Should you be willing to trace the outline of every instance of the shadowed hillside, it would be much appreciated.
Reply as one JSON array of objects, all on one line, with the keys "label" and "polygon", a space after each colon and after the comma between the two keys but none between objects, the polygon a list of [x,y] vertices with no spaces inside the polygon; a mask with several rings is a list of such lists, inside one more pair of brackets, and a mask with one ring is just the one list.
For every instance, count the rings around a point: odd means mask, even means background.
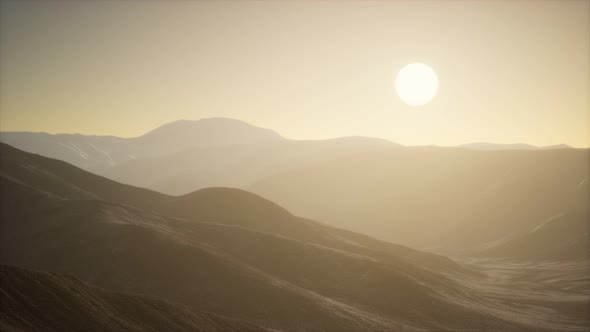
[{"label": "shadowed hillside", "polygon": [[[270,130],[253,127],[243,122],[229,119],[206,119],[197,121],[179,121],[162,126],[143,136],[124,140],[125,148],[141,147],[150,153],[115,162],[108,166],[88,169],[118,181],[173,194],[186,194],[200,188],[224,186],[246,189],[280,204],[297,215],[397,243],[444,253],[478,255],[507,241],[517,243],[532,230],[554,216],[562,214],[580,214],[590,200],[590,155],[588,149],[574,149],[563,145],[542,147],[520,144],[473,143],[457,148],[423,147],[402,147],[385,140],[359,137],[312,141],[286,140]],[[82,184],[68,174],[69,188],[77,187],[87,197],[101,198],[183,218],[208,217],[205,209],[190,210],[190,194],[177,198],[149,194],[124,187],[115,190],[103,179]],[[19,146],[64,160],[71,161],[48,146],[52,144],[63,147],[57,136],[43,134],[23,133],[13,137],[13,133],[3,133],[1,137],[14,138]],[[587,251],[573,250],[585,246],[583,239],[578,245],[569,245],[565,258],[576,259],[586,257]],[[583,219],[568,230],[571,236],[586,232]],[[537,259],[551,259],[550,250],[540,250]],[[259,217],[258,222],[274,227],[273,223]],[[76,139],[100,139],[95,137],[77,135]],[[30,139],[40,146],[22,145]],[[36,176],[33,169],[22,177]]]},{"label": "shadowed hillside", "polygon": [[[197,221],[213,222],[241,226],[268,233],[289,237],[303,241],[355,250],[370,250],[378,252],[384,251],[397,256],[421,257],[426,265],[430,263],[456,268],[456,264],[440,256],[422,253],[405,247],[399,246],[294,216],[283,208],[258,196],[241,190],[226,188],[212,188],[177,197],[164,195],[153,191],[121,184],[105,178],[88,173],[61,161],[45,158],[20,151],[7,145],[1,145],[2,158],[0,158],[0,165],[7,179],[52,196],[67,199],[95,199],[123,204],[165,215]],[[19,201],[10,202],[12,195],[7,195],[7,203],[19,206]]]},{"label": "shadowed hillside", "polygon": [[590,1],[362,1],[198,1],[0,1],[0,332],[162,332],[590,332]]},{"label": "shadowed hillside", "polygon": [[[508,237],[521,237],[553,216],[583,210],[590,200],[590,188],[587,184],[590,177],[590,149],[566,149],[535,151],[473,151],[449,148],[403,148],[377,151],[320,163],[299,169],[270,176],[251,186],[249,190],[277,202],[294,213],[396,242],[416,247],[468,252],[482,249]],[[572,239],[579,234],[580,228],[571,228],[569,235]],[[570,252],[573,258],[584,256],[587,252]],[[588,225],[588,218],[575,225]]]},{"label": "shadowed hillside", "polygon": [[[478,280],[482,276],[445,258],[397,246],[295,217],[282,208],[255,195],[233,189],[209,189],[178,197],[171,197],[124,185],[78,170],[65,163],[25,153],[4,145],[2,149],[2,196],[11,198],[2,202],[1,263],[70,274],[85,281],[120,292],[145,294],[188,305],[194,308],[252,322],[258,325],[290,331],[380,331],[422,329],[522,330],[558,327],[577,331],[577,324],[562,325],[558,320],[541,320],[523,310],[515,317],[516,307],[495,304],[473,290],[465,289],[460,280]],[[115,195],[121,202],[109,201],[98,194],[125,191],[126,195]],[[91,193],[94,197],[83,195],[81,199],[72,198],[79,192]],[[142,198],[131,201],[127,195]]]},{"label": "shadowed hillside", "polygon": [[0,329],[7,332],[28,331],[181,331],[222,332],[271,331],[246,322],[234,320],[213,314],[201,313],[186,306],[173,304],[156,298],[118,293],[95,287],[69,276],[53,273],[35,272],[8,266],[0,266],[0,291],[2,295],[0,317]]},{"label": "shadowed hillside", "polygon": [[533,228],[529,232],[505,238],[495,243],[490,244],[487,248],[483,248],[483,254],[498,257],[509,257],[517,259],[537,260],[540,258],[554,260],[582,259],[586,260],[590,259],[590,212],[588,208],[585,209],[558,214],[551,217]]}]

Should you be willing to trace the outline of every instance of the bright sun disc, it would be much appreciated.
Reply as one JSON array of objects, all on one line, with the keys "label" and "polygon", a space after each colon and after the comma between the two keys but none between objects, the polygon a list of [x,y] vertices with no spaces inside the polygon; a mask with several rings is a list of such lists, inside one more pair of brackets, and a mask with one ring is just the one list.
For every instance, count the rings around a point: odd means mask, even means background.
[{"label": "bright sun disc", "polygon": [[438,89],[438,79],[433,69],[426,64],[418,63],[414,63],[404,66],[398,73],[395,80],[395,88],[397,93],[403,102],[412,106],[419,106],[424,105],[431,101],[436,96]]}]

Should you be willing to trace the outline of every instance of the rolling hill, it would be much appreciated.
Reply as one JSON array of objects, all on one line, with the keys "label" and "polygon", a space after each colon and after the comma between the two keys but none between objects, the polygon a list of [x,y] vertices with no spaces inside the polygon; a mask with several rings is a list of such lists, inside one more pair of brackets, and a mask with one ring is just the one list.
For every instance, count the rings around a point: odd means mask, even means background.
[{"label": "rolling hill", "polygon": [[[176,121],[137,138],[126,139],[71,135],[26,134],[2,133],[0,139],[14,141],[24,148],[70,162],[116,181],[175,195],[188,194],[197,189],[212,187],[229,187],[245,189],[276,202],[298,215],[405,245],[446,253],[478,254],[508,239],[519,239],[552,216],[563,213],[575,213],[587,206],[590,189],[582,184],[590,178],[588,149],[574,149],[564,145],[537,147],[524,144],[508,144],[474,143],[455,148],[427,147],[403,147],[384,140],[359,137],[312,141],[288,140],[269,130],[254,127],[240,121],[225,119],[206,119],[197,121]],[[106,158],[91,146],[112,151],[111,157],[121,151],[123,157],[100,166],[89,157],[91,150]],[[62,141],[66,136],[78,140],[90,140],[83,155],[65,148]],[[152,204],[139,205],[158,211],[170,197],[152,199]],[[122,196],[125,191],[98,193],[98,197]],[[122,148],[102,148],[96,141],[108,142]],[[128,199],[138,201],[136,194],[128,194]],[[586,253],[578,252],[573,258],[585,257]],[[124,149],[138,149],[146,152],[130,152]]]},{"label": "rolling hill", "polygon": [[[585,210],[588,205],[590,194],[588,183],[590,176],[590,149],[565,149],[530,151],[473,151],[455,148],[424,147],[380,150],[332,160],[269,176],[250,186],[248,190],[274,201],[296,214],[413,247],[458,252],[473,252],[507,237],[518,237],[527,233],[554,215]],[[570,228],[569,238],[575,238],[583,228],[587,228],[590,221],[586,218],[577,223],[578,227]],[[571,258],[585,256],[587,252],[579,252]]]},{"label": "rolling hill", "polygon": [[309,141],[283,140],[253,144],[233,144],[191,148],[165,156],[139,159],[120,164],[106,170],[103,175],[117,181],[147,188],[173,195],[185,194],[201,188],[226,186],[227,187],[244,188],[269,175],[302,167],[306,165],[341,157],[354,155],[361,152],[398,147],[393,143],[380,139],[360,137],[345,137],[336,139]]},{"label": "rolling hill", "polygon": [[528,260],[537,260],[541,258],[557,261],[561,261],[575,259],[590,260],[590,210],[586,208],[581,210],[571,211],[554,215],[543,222],[537,225],[528,232],[505,238],[493,243],[482,249],[482,254],[494,257],[510,257],[515,259]]},{"label": "rolling hill", "polygon": [[269,328],[291,331],[331,331],[450,330],[465,329],[518,331],[563,328],[574,331],[584,327],[585,322],[572,323],[552,315],[545,319],[506,300],[501,304],[488,299],[476,289],[465,288],[463,279],[475,282],[483,278],[480,273],[442,257],[391,244],[294,216],[279,206],[250,193],[235,189],[215,188],[175,197],[120,184],[86,172],[62,162],[27,153],[2,144],[1,148],[2,192],[2,218],[0,237],[0,263],[68,274],[87,282],[118,292],[147,295]]},{"label": "rolling hill", "polygon": [[0,313],[0,329],[7,332],[28,331],[165,331],[240,332],[270,331],[270,330],[245,322],[207,313],[200,313],[190,307],[174,304],[151,297],[118,293],[95,287],[70,276],[54,273],[36,272],[14,267],[1,265],[0,270],[0,291],[2,295],[2,309]]}]

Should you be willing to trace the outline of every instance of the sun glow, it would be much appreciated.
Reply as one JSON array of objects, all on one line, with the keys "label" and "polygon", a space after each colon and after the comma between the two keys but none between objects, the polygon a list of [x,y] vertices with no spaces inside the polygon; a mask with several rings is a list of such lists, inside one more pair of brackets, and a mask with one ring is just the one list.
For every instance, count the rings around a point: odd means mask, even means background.
[{"label": "sun glow", "polygon": [[398,95],[403,102],[412,106],[421,106],[426,104],[432,100],[436,95],[438,90],[438,79],[436,74],[432,68],[425,64],[419,63],[413,63],[405,66],[398,73],[395,80],[395,88]]}]

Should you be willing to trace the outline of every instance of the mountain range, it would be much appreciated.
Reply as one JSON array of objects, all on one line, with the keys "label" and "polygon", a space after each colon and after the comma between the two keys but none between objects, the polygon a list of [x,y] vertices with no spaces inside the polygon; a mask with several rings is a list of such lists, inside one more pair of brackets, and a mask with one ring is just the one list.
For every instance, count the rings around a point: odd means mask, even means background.
[{"label": "mountain range", "polygon": [[[492,248],[522,238],[532,239],[541,235],[540,230],[549,227],[557,227],[563,230],[554,234],[550,241],[540,241],[547,250],[532,252],[528,258],[537,259],[551,258],[547,254],[557,249],[573,259],[589,257],[590,251],[581,249],[589,247],[590,211],[590,149],[567,149],[528,151],[472,151],[463,149],[425,147],[382,150],[331,160],[265,177],[246,189],[283,205],[298,214],[395,242],[423,249],[470,253],[487,251],[491,254],[500,252]],[[565,244],[572,250],[562,250]],[[568,218],[555,218],[566,214]]]},{"label": "mountain range", "polygon": [[[289,140],[269,129],[259,128],[237,120],[221,118],[194,121],[182,120],[165,125],[137,138],[73,135],[52,135],[40,133],[0,133],[0,140],[23,150],[62,160],[113,180],[173,195],[181,195],[209,187],[228,187],[244,189],[278,203],[298,215],[408,246],[454,254],[462,253],[495,256],[517,246],[520,241],[537,242],[547,250],[529,252],[530,259],[551,259],[550,253],[558,251],[570,259],[585,258],[590,254],[587,250],[580,250],[588,245],[590,185],[590,149],[572,149],[565,145],[538,147],[525,144],[508,144],[474,143],[453,148],[443,147],[406,147],[381,139],[362,137],[348,137],[324,140]],[[553,241],[545,241],[538,230],[548,220],[554,220],[550,226],[563,229]],[[553,218],[559,215],[571,216],[567,218]]]},{"label": "mountain range", "polygon": [[[499,270],[483,270],[476,264],[455,261],[446,257],[401,246],[297,216],[280,206],[253,193],[231,188],[207,188],[176,197],[119,183],[83,170],[65,162],[22,151],[5,144],[0,144],[1,212],[0,257],[3,294],[10,294],[3,304],[0,325],[8,330],[26,330],[31,326],[50,330],[58,324],[76,329],[82,319],[95,330],[106,329],[122,330],[140,320],[145,322],[141,329],[174,330],[178,328],[210,330],[353,331],[441,330],[518,331],[585,330],[589,323],[583,313],[590,295],[588,287],[542,288],[516,292],[504,284],[509,277]],[[26,305],[32,299],[41,299],[38,306]],[[532,276],[517,277],[525,281]]]},{"label": "mountain range", "polygon": [[528,144],[521,143],[505,144],[498,144],[483,142],[478,142],[476,143],[471,143],[467,144],[459,145],[459,147],[464,148],[475,150],[540,150],[563,149],[568,149],[573,147],[565,144],[561,144],[545,146],[536,146]]},{"label": "mountain range", "polygon": [[23,150],[62,160],[84,169],[99,173],[113,166],[139,158],[163,156],[189,148],[229,144],[244,144],[284,140],[281,136],[271,130],[255,127],[244,122],[232,119],[218,118],[210,118],[197,121],[181,120],[164,125],[138,137],[130,138],[74,134],[54,134],[31,132],[0,132],[0,141]]}]

